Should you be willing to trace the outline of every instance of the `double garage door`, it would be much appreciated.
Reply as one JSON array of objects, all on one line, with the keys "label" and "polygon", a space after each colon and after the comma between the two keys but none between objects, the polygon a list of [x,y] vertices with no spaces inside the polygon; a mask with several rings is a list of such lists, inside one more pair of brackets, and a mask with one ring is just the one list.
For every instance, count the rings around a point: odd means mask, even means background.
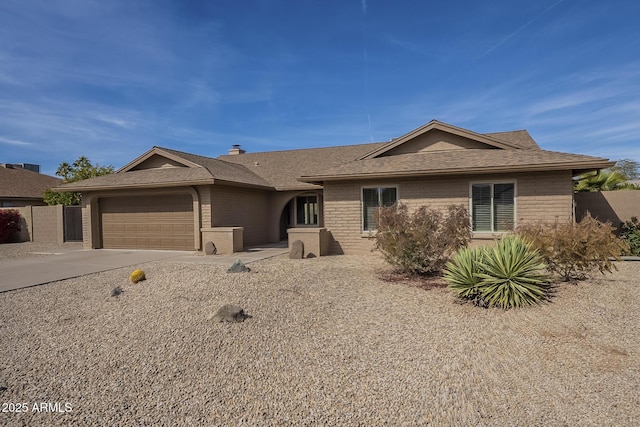
[{"label": "double garage door", "polygon": [[194,217],[192,196],[188,194],[174,194],[163,196],[146,196],[101,198],[99,202],[102,243],[103,248],[165,249],[182,250],[194,250]]}]

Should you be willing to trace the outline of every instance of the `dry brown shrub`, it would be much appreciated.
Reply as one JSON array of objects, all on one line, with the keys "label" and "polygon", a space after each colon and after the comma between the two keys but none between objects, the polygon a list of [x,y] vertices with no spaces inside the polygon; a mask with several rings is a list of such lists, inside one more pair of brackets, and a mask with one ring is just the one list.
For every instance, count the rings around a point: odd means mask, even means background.
[{"label": "dry brown shrub", "polygon": [[390,207],[380,208],[376,215],[378,230],[376,236],[376,246],[382,253],[386,261],[390,264],[399,272],[411,275],[432,275],[439,274],[450,257],[459,249],[466,246],[471,239],[470,218],[467,210],[462,205],[449,205],[446,215],[439,211],[422,206],[410,215],[406,205],[399,202]]},{"label": "dry brown shrub", "polygon": [[522,225],[517,228],[517,233],[533,244],[543,257],[550,271],[560,275],[563,281],[571,281],[582,280],[590,276],[588,275],[597,270],[601,273],[609,272],[616,268],[611,259],[618,259],[627,246],[623,240],[615,236],[614,229],[610,223],[602,223],[592,217],[588,212],[580,223],[564,222],[545,223],[541,222]]}]

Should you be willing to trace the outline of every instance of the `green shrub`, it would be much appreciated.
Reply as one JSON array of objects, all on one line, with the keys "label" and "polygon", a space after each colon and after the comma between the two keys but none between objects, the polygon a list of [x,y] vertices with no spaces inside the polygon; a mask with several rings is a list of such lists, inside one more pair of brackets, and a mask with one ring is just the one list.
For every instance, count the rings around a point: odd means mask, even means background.
[{"label": "green shrub", "polygon": [[585,279],[589,274],[597,269],[602,273],[609,272],[615,267],[610,258],[618,258],[628,247],[626,243],[614,235],[611,223],[601,223],[587,214],[579,223],[567,222],[543,223],[528,224],[518,227],[517,233],[532,243],[542,256],[550,271],[559,274],[565,282]]},{"label": "green shrub", "polygon": [[629,221],[621,222],[619,229],[619,236],[626,241],[629,247],[629,250],[624,250],[623,254],[625,255],[629,254],[633,255],[640,256],[640,222],[637,217],[633,216]]},{"label": "green shrub", "polygon": [[481,280],[480,292],[482,297],[491,305],[504,308],[519,307],[527,305],[532,305],[546,298],[549,287],[549,277],[544,271],[546,266],[538,251],[534,249],[530,243],[515,235],[507,235],[496,246],[485,248],[483,259],[480,264],[478,276]]},{"label": "green shrub", "polygon": [[456,292],[459,297],[471,300],[477,305],[484,305],[481,300],[479,288],[481,280],[478,275],[480,272],[480,263],[482,262],[484,254],[481,247],[472,248],[466,247],[460,249],[446,265],[443,276],[450,288]]},{"label": "green shrub", "polygon": [[380,208],[376,214],[378,229],[376,236],[376,247],[380,249],[386,261],[396,268],[399,272],[414,275],[433,275],[441,272],[448,259],[459,249],[467,245],[471,238],[470,219],[467,210],[462,206],[451,205],[447,209],[447,214],[423,206],[416,210],[413,214],[409,214],[408,207],[400,202],[390,207]]},{"label": "green shrub", "polygon": [[550,284],[548,276],[544,271],[546,266],[540,254],[527,242],[518,236],[508,234],[494,246],[460,250],[446,268],[444,278],[459,297],[472,300],[477,305],[501,307],[505,309],[535,304],[547,298]]},{"label": "green shrub", "polygon": [[12,242],[16,238],[17,234],[20,230],[20,215],[18,211],[14,209],[6,210],[0,208],[0,243],[5,243]]}]

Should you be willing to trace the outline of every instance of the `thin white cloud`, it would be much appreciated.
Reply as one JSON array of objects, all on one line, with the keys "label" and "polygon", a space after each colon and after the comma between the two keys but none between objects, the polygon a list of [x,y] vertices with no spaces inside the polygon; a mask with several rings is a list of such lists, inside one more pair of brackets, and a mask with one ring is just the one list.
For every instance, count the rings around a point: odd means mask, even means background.
[{"label": "thin white cloud", "polygon": [[481,56],[485,56],[504,44],[516,35],[522,31],[534,22],[536,21],[549,12],[565,0],[559,0],[553,4],[542,12],[524,24],[501,40],[496,44],[484,52]]},{"label": "thin white cloud", "polygon": [[96,119],[101,121],[107,123],[126,129],[130,129],[135,127],[135,122],[118,117],[103,115],[97,115]]},{"label": "thin white cloud", "polygon": [[32,143],[14,139],[4,137],[0,137],[0,143],[17,146],[29,146],[33,145]]}]

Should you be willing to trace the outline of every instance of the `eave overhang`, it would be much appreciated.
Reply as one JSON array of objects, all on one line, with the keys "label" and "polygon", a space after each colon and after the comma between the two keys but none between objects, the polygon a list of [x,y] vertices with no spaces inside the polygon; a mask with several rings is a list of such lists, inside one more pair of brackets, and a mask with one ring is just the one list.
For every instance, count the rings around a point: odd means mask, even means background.
[{"label": "eave overhang", "polygon": [[542,172],[547,171],[570,170],[573,177],[586,172],[607,168],[615,165],[615,162],[607,162],[581,163],[564,163],[533,165],[511,165],[487,167],[479,167],[459,168],[436,170],[411,170],[380,172],[373,171],[371,172],[328,175],[303,176],[298,178],[299,181],[318,185],[327,182],[381,179],[396,178],[432,177],[470,175],[498,173],[501,174],[510,173]]}]

